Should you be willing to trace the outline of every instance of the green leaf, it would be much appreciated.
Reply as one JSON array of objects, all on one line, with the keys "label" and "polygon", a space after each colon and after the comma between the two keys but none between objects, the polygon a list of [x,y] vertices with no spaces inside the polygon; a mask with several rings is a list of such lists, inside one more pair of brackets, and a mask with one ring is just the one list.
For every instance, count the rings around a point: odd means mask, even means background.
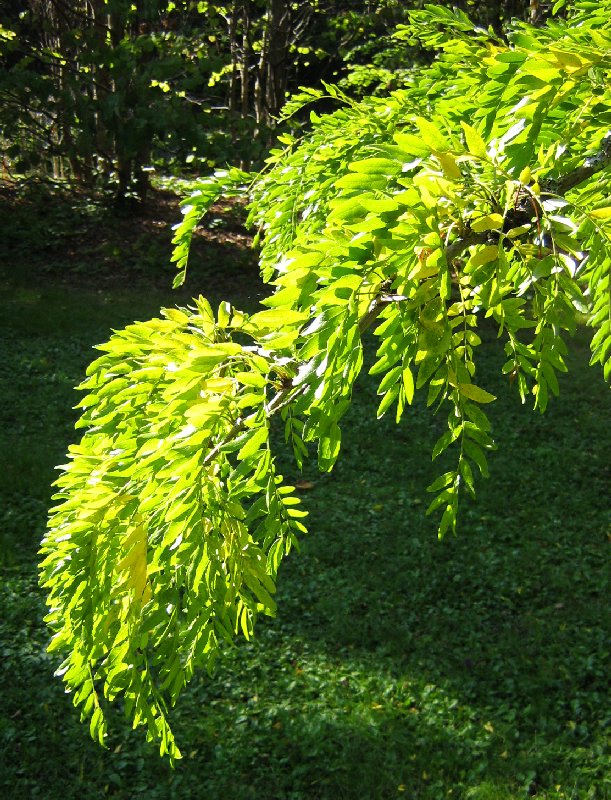
[{"label": "green leaf", "polygon": [[463,405],[463,410],[467,417],[480,429],[487,432],[491,431],[491,425],[485,413],[476,404],[464,402]]},{"label": "green leaf", "polygon": [[422,140],[424,139],[419,136],[406,133],[395,133],[393,137],[400,149],[409,157],[425,157],[429,155],[432,149]]},{"label": "green leaf", "polygon": [[459,392],[466,397],[478,403],[489,403],[495,401],[496,397],[490,393],[471,383],[459,383],[458,386]]},{"label": "green leaf", "polygon": [[[357,195],[344,200],[336,201],[332,204],[332,209],[327,219],[330,222],[339,222],[341,221],[349,223],[361,218],[366,215],[366,210],[360,201]],[[371,186],[371,181],[368,185]]]},{"label": "green leaf", "polygon": [[401,163],[393,160],[381,158],[369,158],[363,160],[351,162],[347,167],[353,172],[362,173],[366,175],[385,175],[390,176],[395,174],[401,170]]},{"label": "green leaf", "polygon": [[418,127],[423,143],[433,150],[443,153],[450,150],[450,144],[444,135],[434,123],[422,117],[415,117],[415,123]]},{"label": "green leaf", "polygon": [[338,457],[341,445],[341,432],[337,422],[333,421],[324,435],[319,438],[318,460],[320,469],[325,472],[331,469]]},{"label": "green leaf", "polygon": [[445,509],[440,522],[438,530],[438,537],[441,539],[451,527],[452,532],[456,533],[456,511],[453,505],[448,504]]},{"label": "green leaf", "polygon": [[364,191],[370,191],[373,189],[383,189],[387,187],[387,180],[385,176],[378,176],[360,171],[344,175],[335,182],[335,187],[339,189],[354,189]]},{"label": "green leaf", "polygon": [[397,366],[388,372],[386,374],[382,380],[377,391],[378,395],[386,393],[390,387],[394,385],[401,377],[403,371],[401,366]]},{"label": "green leaf", "polygon": [[422,388],[434,374],[443,360],[445,354],[441,353],[439,354],[433,355],[424,359],[420,365],[417,376],[416,387],[418,389]]},{"label": "green leaf", "polygon": [[497,213],[494,213],[475,219],[471,222],[471,229],[475,232],[483,232],[489,230],[498,230],[502,229],[504,220],[502,215]]},{"label": "green leaf", "polygon": [[274,308],[259,312],[249,317],[248,321],[244,326],[244,330],[260,336],[273,332],[300,325],[309,319],[308,313],[289,308],[284,307],[279,309]]},{"label": "green leaf", "polygon": [[488,158],[486,145],[482,138],[475,128],[464,121],[460,122],[464,134],[468,152],[480,158],[484,159]]},{"label": "green leaf", "polygon": [[484,477],[488,477],[489,473],[488,469],[487,460],[484,452],[480,445],[468,438],[464,438],[463,445],[466,453],[477,465],[481,473]]},{"label": "green leaf", "polygon": [[395,384],[383,397],[377,409],[376,415],[378,419],[382,417],[391,406],[393,402],[397,399],[400,389],[400,384]]},{"label": "green leaf", "polygon": [[498,256],[498,247],[495,245],[485,245],[485,246],[478,248],[474,254],[469,258],[469,267],[473,268],[487,264],[497,260]]},{"label": "green leaf", "polygon": [[262,427],[252,430],[247,436],[245,444],[243,445],[238,453],[238,460],[244,461],[257,452],[267,442],[268,434],[267,428]]},{"label": "green leaf", "polygon": [[[431,502],[427,508],[425,514],[429,516],[440,507],[444,504],[451,500],[453,494],[453,490],[451,489],[442,492],[435,498]],[[455,479],[455,475],[453,475],[453,479]]]},{"label": "green leaf", "polygon": [[475,497],[475,487],[473,475],[471,468],[466,458],[463,457],[460,461],[460,465],[459,465],[461,477],[462,477],[467,488],[472,497]]},{"label": "green leaf", "polygon": [[448,430],[438,439],[433,449],[432,454],[432,460],[434,460],[451,444],[456,440],[458,434],[452,430]]},{"label": "green leaf", "polygon": [[437,492],[447,487],[452,484],[455,478],[455,473],[450,471],[449,471],[438,477],[433,483],[431,483],[427,488],[427,492]]},{"label": "green leaf", "polygon": [[402,378],[405,395],[407,402],[411,405],[413,401],[414,393],[414,388],[415,390],[413,375],[409,366],[404,366],[402,373]]}]

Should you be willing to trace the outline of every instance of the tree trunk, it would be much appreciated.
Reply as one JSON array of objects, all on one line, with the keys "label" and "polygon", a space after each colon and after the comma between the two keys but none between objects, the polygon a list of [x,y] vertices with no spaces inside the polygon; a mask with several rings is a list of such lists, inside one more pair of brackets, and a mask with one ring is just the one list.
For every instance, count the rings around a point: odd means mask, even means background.
[{"label": "tree trunk", "polygon": [[251,52],[250,31],[251,23],[248,2],[242,2],[243,16],[243,21],[241,63],[241,99],[241,115],[244,120],[249,116],[250,89],[250,68]]},{"label": "tree trunk", "polygon": [[270,0],[268,14],[269,21],[267,43],[265,89],[265,113],[268,124],[278,115],[284,103],[287,84],[291,25],[291,4],[280,0]]},{"label": "tree trunk", "polygon": [[237,38],[238,16],[238,5],[237,0],[233,1],[229,22],[229,39],[231,59],[231,68],[228,107],[231,115],[237,113],[238,103],[238,85],[239,63],[239,56]]},{"label": "tree trunk", "polygon": [[292,16],[291,5],[281,0],[268,0],[265,18],[265,25],[255,87],[255,115],[257,122],[272,127],[274,119],[278,114],[284,102],[287,85]]}]

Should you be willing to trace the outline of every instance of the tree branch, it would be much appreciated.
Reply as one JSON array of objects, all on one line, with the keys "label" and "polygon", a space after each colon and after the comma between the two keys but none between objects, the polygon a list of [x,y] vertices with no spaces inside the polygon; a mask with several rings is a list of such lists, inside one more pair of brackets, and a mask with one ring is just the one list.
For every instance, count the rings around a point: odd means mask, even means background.
[{"label": "tree branch", "polygon": [[465,236],[457,239],[446,247],[444,253],[447,264],[451,264],[453,260],[462,254],[470,246],[478,244],[482,244],[489,240],[490,236],[490,231],[476,233],[470,230]]},{"label": "tree branch", "polygon": [[[542,194],[561,195],[603,170],[611,164],[611,132],[602,141],[600,150],[595,155],[588,158],[583,165],[558,179],[548,179],[542,182]],[[358,322],[359,334],[363,335],[381,314],[385,308],[393,303],[404,301],[410,299],[404,295],[389,294],[384,289],[371,302],[368,309]],[[464,236],[458,238],[446,247],[444,254],[449,265],[470,247],[488,242],[495,236],[495,231],[475,232],[469,230]],[[303,391],[306,384],[296,385],[291,381],[286,383],[272,398],[265,408],[265,414],[268,419],[287,405]],[[246,429],[249,418],[239,418],[218,444],[208,452],[203,461],[204,466],[210,463],[224,447]],[[536,215],[535,207],[531,202],[525,212],[530,214],[530,219],[534,219]]]},{"label": "tree branch", "polygon": [[602,141],[599,151],[594,155],[586,159],[583,165],[562,177],[556,180],[542,181],[542,192],[558,195],[563,195],[571,189],[587,180],[595,174],[607,168],[611,163],[611,133],[607,133]]},{"label": "tree branch", "polygon": [[[543,195],[562,196],[597,173],[605,169],[611,165],[611,133],[608,133],[602,141],[599,151],[585,160],[583,164],[560,178],[549,178],[541,181],[541,191]],[[492,232],[488,231],[479,233],[469,231],[466,235],[455,240],[445,248],[446,263],[450,264],[472,245],[481,244],[490,241]],[[537,217],[536,205],[528,195],[529,203],[523,207],[524,222],[531,221]]]},{"label": "tree branch", "polygon": [[[305,386],[295,386],[292,382],[288,383],[273,396],[269,403],[264,408],[266,418],[268,419],[272,417],[302,392]],[[202,462],[202,466],[206,466],[211,463],[222,449],[230,442],[246,429],[248,421],[253,415],[249,417],[239,417],[234,424],[220,441],[207,453]]]}]

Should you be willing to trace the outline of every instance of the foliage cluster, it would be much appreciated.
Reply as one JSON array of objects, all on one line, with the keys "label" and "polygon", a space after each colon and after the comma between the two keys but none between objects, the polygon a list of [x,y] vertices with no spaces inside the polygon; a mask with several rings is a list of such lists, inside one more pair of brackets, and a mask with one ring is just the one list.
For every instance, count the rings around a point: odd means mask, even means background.
[{"label": "foliage cluster", "polygon": [[[256,638],[227,650],[211,681],[195,675],[170,718],[185,757],[173,771],[119,713],[113,715],[104,751],[85,735],[60,681],[50,680],[56,655],[45,653],[44,598],[36,586],[36,547],[44,528],[52,469],[73,437],[74,385],[89,359],[91,345],[134,317],[144,319],[173,297],[156,295],[143,275],[132,291],[122,286],[92,291],[73,281],[65,287],[14,285],[20,278],[2,247],[3,289],[0,299],[4,334],[0,343],[0,449],[5,455],[0,475],[2,509],[0,619],[0,794],[16,799],[75,800],[145,796],[155,800],[226,796],[262,800],[410,797],[419,800],[447,797],[477,800],[523,800],[535,792],[538,800],[604,799],[609,791],[606,687],[608,474],[607,441],[601,434],[611,411],[609,391],[588,367],[588,330],[581,328],[569,357],[570,373],[562,377],[562,394],[545,415],[524,416],[518,397],[505,394],[493,326],[483,326],[478,369],[499,400],[495,404],[495,433],[504,444],[491,463],[492,480],[481,485],[477,504],[464,504],[460,536],[435,540],[422,513],[422,491],[437,465],[421,457],[440,432],[444,421],[427,413],[425,396],[416,397],[408,428],[370,413],[376,398],[375,377],[360,382],[345,426],[342,457],[331,475],[318,476],[311,462],[302,476],[314,486],[300,489],[314,535],[302,539],[300,554],[289,557],[279,576],[277,618],[260,622]],[[281,469],[294,484],[298,476],[279,429],[274,434]],[[228,277],[224,291],[246,304],[244,280],[239,273]],[[190,280],[201,274],[197,249],[189,273]],[[366,343],[365,365],[376,360],[371,341]]]},{"label": "foliage cluster", "polygon": [[543,30],[516,22],[506,41],[474,26],[464,13],[434,6],[414,12],[400,36],[442,51],[432,64],[414,73],[406,87],[387,96],[354,102],[330,85],[326,92],[342,107],[332,115],[312,115],[313,131],[300,141],[286,136],[270,157],[267,170],[254,180],[237,170],[201,183],[186,205],[184,223],[177,228],[175,258],[183,276],[190,236],[201,215],[221,191],[249,192],[250,221],[260,231],[262,276],[274,287],[262,310],[250,315],[222,301],[216,313],[202,296],[188,309],[165,309],[163,317],[130,325],[99,348],[104,352],[88,369],[79,427],[86,429],[62,473],[42,551],[41,580],[48,592],[52,648],[67,654],[60,671],[97,740],[106,738],[105,702],[121,698],[129,717],[174,760],[179,754],[166,715],[199,664],[211,669],[222,646],[240,633],[249,640],[258,614],[274,615],[277,566],[304,529],[294,487],[282,480],[270,438],[270,419],[280,417],[298,468],[315,445],[319,469],[329,473],[340,454],[342,421],[363,365],[363,335],[372,327],[378,351],[368,373],[379,376],[377,417],[392,410],[398,423],[421,391],[430,410],[447,409],[447,424],[431,451],[444,465],[428,489],[434,496],[427,512],[439,514],[439,536],[455,531],[460,497],[475,494],[475,474],[488,472],[488,453],[495,447],[487,408],[496,398],[477,374],[483,323],[493,325],[503,348],[505,384],[542,412],[559,389],[558,373],[566,371],[566,339],[583,315],[594,329],[591,359],[611,374],[611,329],[609,283],[611,120],[609,89],[611,3],[576,2],[567,21],[553,19]]},{"label": "foliage cluster", "polygon": [[[34,4],[19,15],[4,20],[6,38],[1,43],[4,66],[0,88],[5,156],[19,172],[52,167],[55,177],[71,176],[88,185],[114,177],[120,192],[125,194],[136,180],[142,194],[147,175],[142,169],[161,157],[169,165],[176,156],[183,160],[189,155],[224,160],[228,147],[217,107],[224,106],[223,92],[208,87],[213,75],[224,65],[224,57],[214,42],[223,20],[206,8],[189,10],[186,4],[180,17],[171,11],[172,4],[158,0],[139,7],[121,0],[99,0],[90,4],[68,3]],[[246,124],[238,131],[238,119],[234,124],[233,156],[240,156],[240,137],[246,133]]]},{"label": "foliage cluster", "polygon": [[[412,62],[420,57],[419,51],[390,36],[396,25],[407,21],[407,10],[413,3],[312,0],[289,4],[276,0],[236,0],[223,4],[191,0],[154,0],[140,5],[123,0],[94,0],[90,2],[53,0],[20,4],[3,10],[0,20],[0,114],[3,175],[46,171],[56,178],[74,178],[89,188],[114,183],[121,198],[134,189],[144,196],[151,164],[164,171],[232,163],[261,163],[286,96],[302,84],[317,85],[321,78],[345,79],[345,86],[354,94],[400,84]],[[486,12],[477,12],[483,24],[498,23],[510,13],[524,13],[525,1],[486,4]]]}]

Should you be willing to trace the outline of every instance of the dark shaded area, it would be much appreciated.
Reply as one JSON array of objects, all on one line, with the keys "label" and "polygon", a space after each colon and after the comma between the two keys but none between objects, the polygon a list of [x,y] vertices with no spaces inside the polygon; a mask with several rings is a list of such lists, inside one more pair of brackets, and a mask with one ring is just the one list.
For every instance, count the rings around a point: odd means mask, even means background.
[{"label": "dark shaded area", "polygon": [[[244,227],[244,212],[238,201],[222,201],[213,207],[195,233],[186,286],[179,292],[169,292],[176,270],[171,260],[173,228],[181,219],[179,197],[172,191],[154,191],[146,202],[131,205],[121,210],[108,207],[102,195],[98,200],[46,184],[35,183],[19,188],[0,187],[0,218],[3,222],[3,234],[0,246],[0,280],[7,286],[59,286],[98,291],[138,288],[163,292],[173,302],[185,301],[201,291],[224,294],[243,278],[258,295],[260,289],[256,257],[251,249],[252,238]],[[245,292],[237,291],[240,300]]]}]

